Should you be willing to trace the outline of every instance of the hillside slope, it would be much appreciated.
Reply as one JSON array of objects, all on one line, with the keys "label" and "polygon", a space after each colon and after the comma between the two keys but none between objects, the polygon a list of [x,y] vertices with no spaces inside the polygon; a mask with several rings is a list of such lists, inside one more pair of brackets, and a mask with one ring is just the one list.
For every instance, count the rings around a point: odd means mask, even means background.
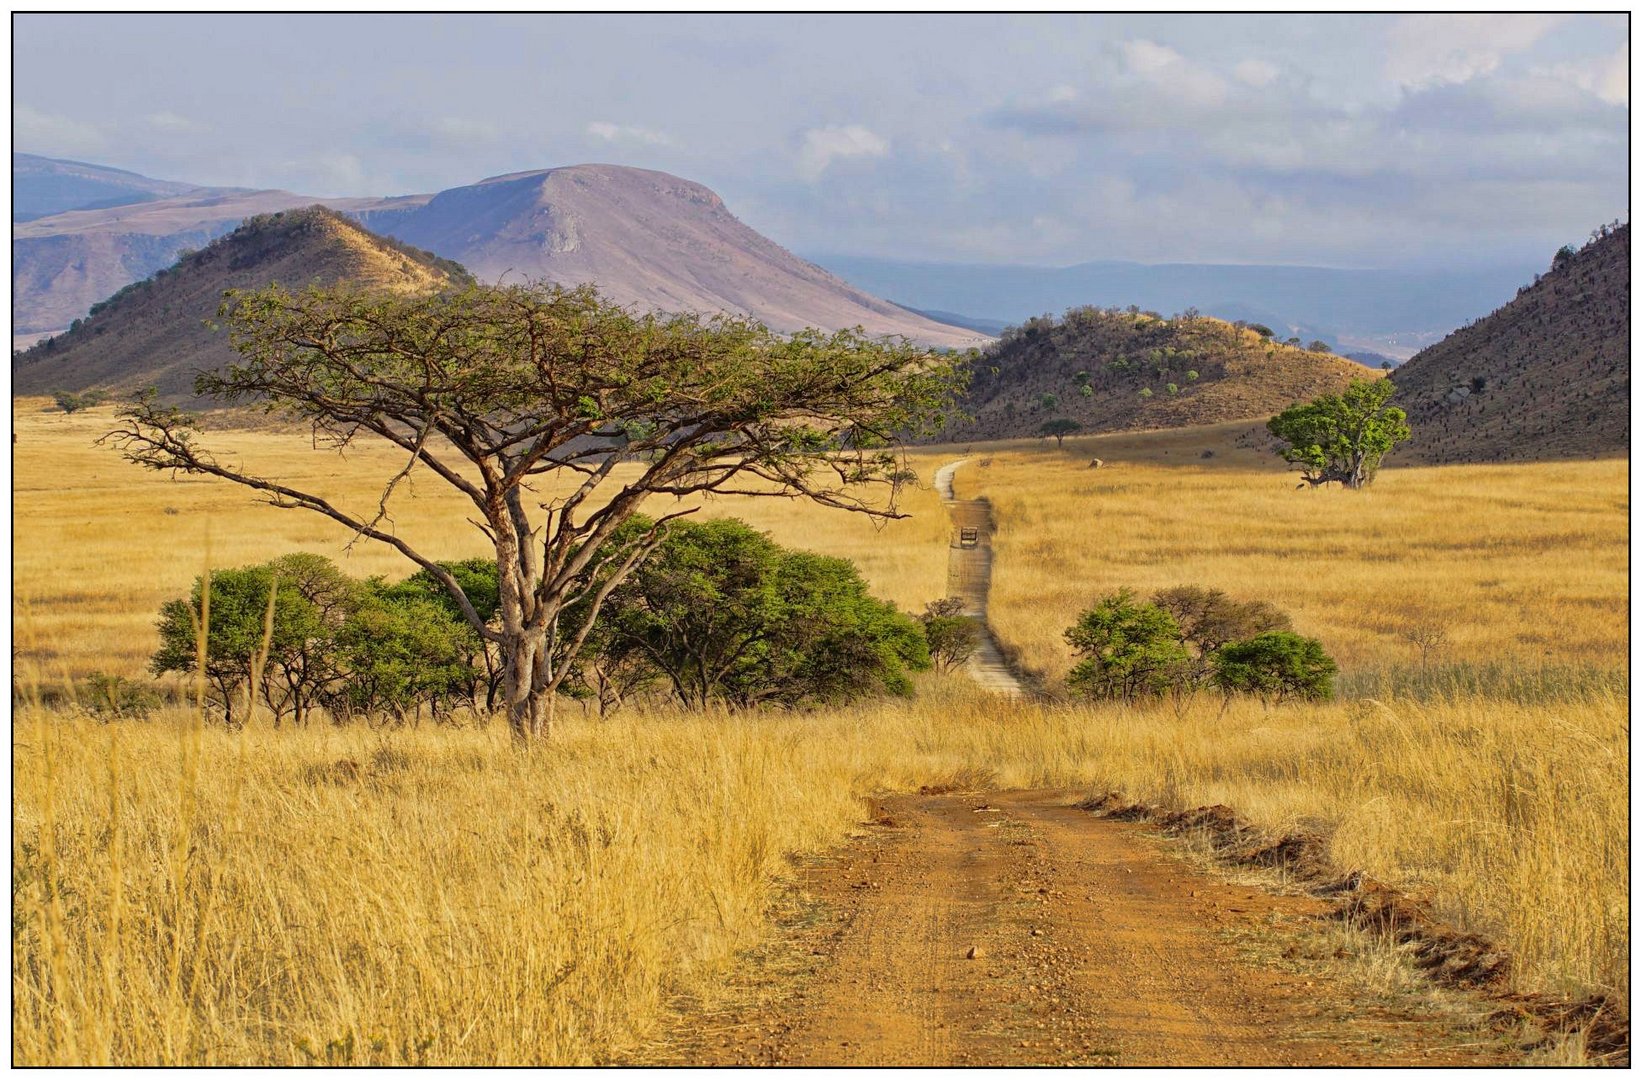
[{"label": "hillside slope", "polygon": [[369,287],[411,292],[433,290],[467,277],[458,267],[374,235],[323,206],[256,217],[165,271],[127,287],[95,308],[75,329],[33,347],[13,361],[13,392],[34,395],[57,389],[99,389],[125,395],[152,384],[168,399],[190,398],[196,371],[216,368],[234,357],[225,331],[208,329],[207,322],[215,318],[225,289],[260,287],[276,281],[292,289],[344,280]]},{"label": "hillside slope", "polygon": [[590,164],[505,175],[439,193],[421,205],[367,209],[357,214],[367,227],[463,263],[481,280],[545,280],[571,286],[593,282],[608,299],[653,310],[746,313],[779,330],[862,326],[871,334],[901,334],[932,346],[965,347],[987,343],[987,335],[934,321],[871,295],[797,257],[738,220],[715,193],[699,184],[660,172],[613,165]]},{"label": "hillside slope", "polygon": [[[314,205],[315,198],[277,190],[197,189],[181,195],[107,208],[75,210],[13,225],[13,337],[57,332],[120,289],[174,263],[183,251],[199,249],[254,216]],[[348,210],[394,202],[380,199],[330,200],[334,209]]]},{"label": "hillside slope", "polygon": [[973,419],[953,423],[940,437],[949,440],[988,439],[1034,436],[1045,422],[1062,418],[1078,422],[1086,432],[1176,427],[1269,416],[1296,402],[1342,389],[1354,378],[1375,378],[1380,374],[1341,357],[1285,345],[1234,324],[1203,316],[1162,318],[1152,313],[1087,307],[1069,310],[1063,319],[1036,318],[1010,330],[976,360],[964,409]]},{"label": "hillside slope", "polygon": [[1395,401],[1408,412],[1414,436],[1397,456],[1434,463],[1583,458],[1628,453],[1630,409],[1630,254],[1628,223],[1556,262],[1554,268],[1498,310],[1416,355],[1392,375],[1398,389]]}]

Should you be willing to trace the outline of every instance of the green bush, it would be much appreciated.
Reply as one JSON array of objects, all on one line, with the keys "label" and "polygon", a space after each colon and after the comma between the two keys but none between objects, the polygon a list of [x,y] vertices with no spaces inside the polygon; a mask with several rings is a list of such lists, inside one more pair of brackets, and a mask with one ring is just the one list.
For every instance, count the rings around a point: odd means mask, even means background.
[{"label": "green bush", "polygon": [[1155,604],[1137,601],[1131,590],[1125,589],[1102,598],[1094,607],[1083,612],[1064,636],[1080,659],[1071,671],[1067,683],[1075,694],[1096,699],[1130,701],[1159,695],[1179,686],[1190,669],[1190,657],[1182,643],[1180,627],[1171,615]]},{"label": "green bush", "polygon": [[1245,693],[1256,695],[1270,702],[1279,702],[1291,698],[1315,701],[1326,700],[1333,696],[1333,679],[1338,670],[1335,662],[1326,654],[1320,641],[1286,631],[1271,631],[1247,640],[1225,645],[1214,654],[1212,683],[1228,694]]}]

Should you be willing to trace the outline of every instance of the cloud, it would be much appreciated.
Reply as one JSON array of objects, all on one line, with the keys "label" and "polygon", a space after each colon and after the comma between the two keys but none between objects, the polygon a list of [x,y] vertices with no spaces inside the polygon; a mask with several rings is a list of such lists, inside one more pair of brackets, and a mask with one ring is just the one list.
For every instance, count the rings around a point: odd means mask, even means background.
[{"label": "cloud", "polygon": [[1246,85],[1257,88],[1268,86],[1277,79],[1280,73],[1276,66],[1266,61],[1257,59],[1248,59],[1237,64],[1233,72],[1236,79]]},{"label": "cloud", "polygon": [[1592,59],[1580,64],[1567,63],[1532,69],[1533,73],[1559,79],[1593,94],[1602,101],[1611,105],[1628,106],[1629,88],[1629,46],[1628,41],[1611,55]]},{"label": "cloud", "polygon": [[144,117],[144,123],[149,127],[160,132],[170,134],[189,134],[200,133],[210,130],[207,125],[168,110],[149,114]]},{"label": "cloud", "polygon": [[634,143],[652,146],[674,146],[674,140],[666,134],[639,126],[629,125],[621,125],[606,121],[594,121],[587,124],[586,133],[593,138],[612,143]]},{"label": "cloud", "polygon": [[430,126],[431,134],[444,143],[468,144],[480,144],[494,142],[502,136],[501,128],[493,121],[446,116],[434,120]]},{"label": "cloud", "polygon": [[1530,48],[1562,20],[1560,16],[1479,14],[1407,15],[1396,20],[1389,31],[1384,73],[1391,82],[1410,88],[1445,83],[1463,83],[1497,70],[1505,56]]},{"label": "cloud", "polygon": [[820,177],[837,158],[881,158],[889,153],[889,143],[883,137],[860,125],[846,125],[810,129],[805,132],[801,149],[799,165],[801,175],[812,182]]},{"label": "cloud", "polygon": [[1225,81],[1211,70],[1190,61],[1174,49],[1141,39],[1122,42],[1120,48],[1127,74],[1134,80],[1147,86],[1161,96],[1197,106],[1215,106],[1226,99],[1227,89]]},{"label": "cloud", "polygon": [[96,154],[107,146],[107,139],[101,129],[95,125],[59,115],[46,113],[19,103],[13,107],[13,137],[16,145],[29,151],[54,155]]}]

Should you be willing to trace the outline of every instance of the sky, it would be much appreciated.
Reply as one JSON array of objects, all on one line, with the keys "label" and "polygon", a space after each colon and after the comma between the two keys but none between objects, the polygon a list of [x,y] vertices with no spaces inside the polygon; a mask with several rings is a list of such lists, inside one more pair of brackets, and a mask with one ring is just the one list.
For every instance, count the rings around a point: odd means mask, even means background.
[{"label": "sky", "polygon": [[337,196],[429,192],[508,172],[598,161],[663,170],[709,185],[748,224],[799,253],[868,255],[915,261],[1063,265],[1099,259],[1423,268],[1548,259],[1553,250],[1628,212],[1628,18],[1617,16],[1467,15],[1383,16],[423,16],[14,15],[13,149],[121,167],[159,178]]}]

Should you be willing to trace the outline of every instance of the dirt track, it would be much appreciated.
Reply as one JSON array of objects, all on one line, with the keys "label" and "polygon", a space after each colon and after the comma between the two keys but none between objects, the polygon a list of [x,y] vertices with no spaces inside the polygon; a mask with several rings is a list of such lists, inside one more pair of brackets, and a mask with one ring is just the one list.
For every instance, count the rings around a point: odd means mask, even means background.
[{"label": "dirt track", "polygon": [[1499,1064],[1510,1056],[1498,1039],[1371,1002],[1324,975],[1321,962],[1287,964],[1250,960],[1250,942],[1279,951],[1314,934],[1319,900],[1274,895],[1209,879],[1163,853],[1137,826],[1099,819],[1074,807],[1076,792],[911,795],[883,801],[868,836],[804,870],[802,908],[788,919],[781,940],[739,975],[728,1005],[712,1015],[697,1014],[641,1061],[693,1065],[1455,1065]]},{"label": "dirt track", "polygon": [[[966,672],[983,689],[1009,697],[1024,695],[1025,689],[1008,665],[986,620],[991,577],[991,539],[993,524],[990,504],[984,500],[957,500],[954,491],[955,472],[967,459],[961,459],[941,467],[935,474],[935,487],[952,522],[952,537],[949,545],[948,596],[960,598],[964,603],[963,614],[976,620],[980,629],[976,652],[965,665]],[[959,542],[963,527],[976,528],[978,536],[976,545],[967,549]]]}]

